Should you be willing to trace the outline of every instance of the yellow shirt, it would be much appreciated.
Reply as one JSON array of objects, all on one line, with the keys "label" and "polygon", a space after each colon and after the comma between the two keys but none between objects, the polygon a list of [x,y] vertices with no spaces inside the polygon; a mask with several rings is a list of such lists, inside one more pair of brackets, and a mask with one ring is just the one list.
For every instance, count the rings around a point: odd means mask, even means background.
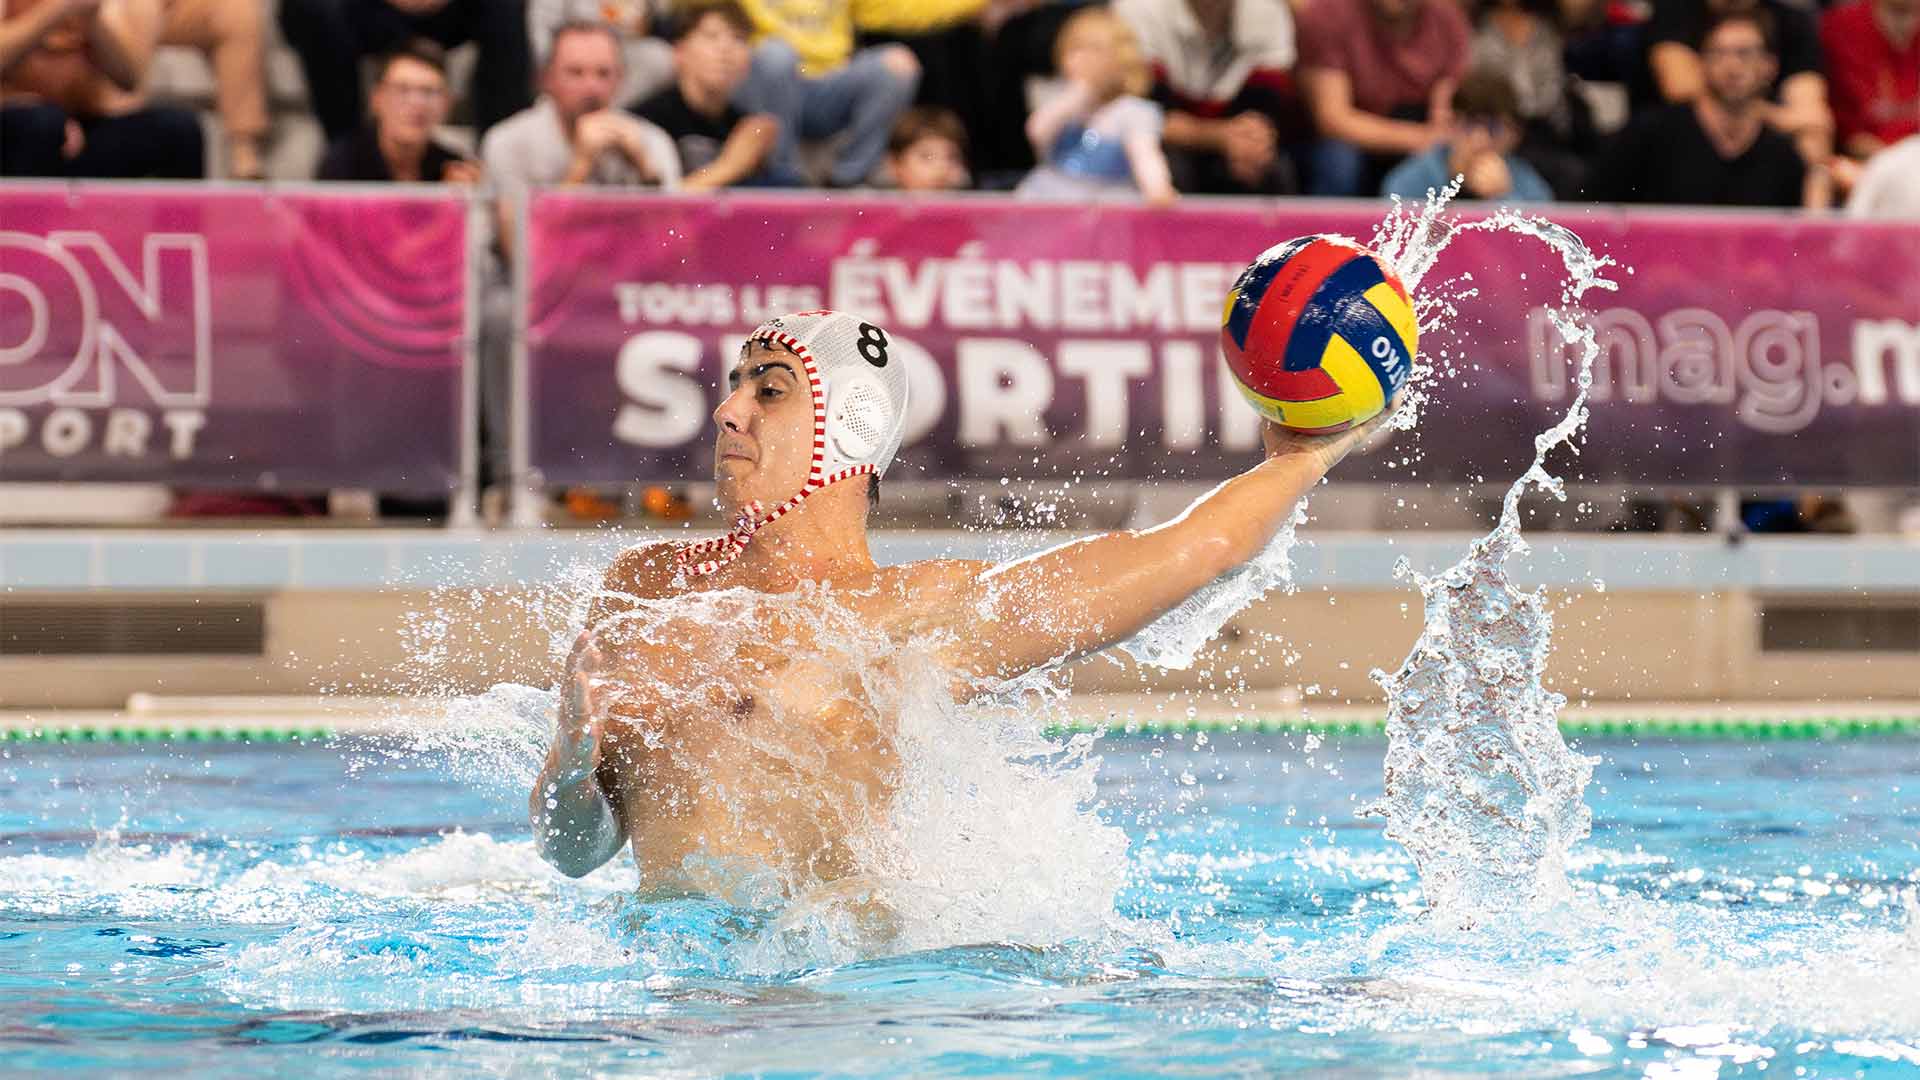
[{"label": "yellow shirt", "polygon": [[760,38],[775,37],[787,42],[798,53],[803,74],[810,76],[823,75],[845,64],[853,52],[853,18],[851,0],[743,0],[743,5],[759,31]]},{"label": "yellow shirt", "polygon": [[903,35],[940,30],[975,16],[986,6],[987,0],[852,0],[853,20],[860,30]]}]

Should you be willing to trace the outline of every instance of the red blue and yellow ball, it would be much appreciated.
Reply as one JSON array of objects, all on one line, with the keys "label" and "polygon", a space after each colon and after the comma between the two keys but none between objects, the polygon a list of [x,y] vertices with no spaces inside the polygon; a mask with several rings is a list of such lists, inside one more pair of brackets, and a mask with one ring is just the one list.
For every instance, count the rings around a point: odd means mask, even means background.
[{"label": "red blue and yellow ball", "polygon": [[1223,354],[1240,390],[1258,412],[1287,428],[1313,434],[1336,432],[1376,416],[1408,380],[1416,352],[1417,323],[1407,291],[1396,275],[1368,250],[1344,238],[1316,235],[1293,239],[1266,251],[1242,272],[1227,297],[1221,335]]}]

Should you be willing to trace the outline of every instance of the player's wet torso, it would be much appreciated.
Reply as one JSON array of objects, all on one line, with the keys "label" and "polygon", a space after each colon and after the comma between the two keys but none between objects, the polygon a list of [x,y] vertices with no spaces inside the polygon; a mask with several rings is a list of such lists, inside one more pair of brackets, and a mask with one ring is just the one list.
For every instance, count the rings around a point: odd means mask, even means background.
[{"label": "player's wet torso", "polygon": [[892,726],[865,689],[885,676],[854,642],[833,640],[846,613],[820,611],[829,602],[818,596],[733,595],[720,607],[697,595],[647,603],[641,618],[615,619],[604,628],[621,642],[615,706],[606,730],[600,778],[631,838],[643,892],[690,892],[735,899],[743,888],[758,894],[772,883],[791,896],[859,872],[852,837],[868,835],[883,824],[892,790],[895,761]]}]

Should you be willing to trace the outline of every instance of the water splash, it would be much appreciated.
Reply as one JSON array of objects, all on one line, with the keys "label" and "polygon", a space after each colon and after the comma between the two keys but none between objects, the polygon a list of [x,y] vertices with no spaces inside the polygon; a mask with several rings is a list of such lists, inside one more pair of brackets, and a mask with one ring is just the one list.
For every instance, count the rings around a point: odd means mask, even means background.
[{"label": "water splash", "polygon": [[[1611,260],[1595,256],[1573,232],[1552,223],[1505,209],[1477,222],[1455,223],[1440,216],[1451,188],[1412,214],[1396,204],[1375,245],[1414,288],[1453,237],[1467,231],[1504,230],[1541,241],[1562,260],[1567,274],[1552,323],[1580,358],[1577,395],[1560,421],[1535,437],[1533,462],[1506,492],[1496,528],[1471,544],[1465,558],[1436,576],[1412,575],[1425,600],[1424,629],[1404,665],[1391,675],[1372,673],[1387,695],[1385,795],[1363,812],[1388,819],[1385,832],[1413,855],[1430,908],[1465,925],[1492,913],[1562,900],[1568,895],[1566,863],[1570,847],[1590,833],[1590,812],[1583,797],[1595,761],[1569,751],[1556,722],[1565,698],[1543,686],[1553,621],[1543,590],[1522,591],[1510,580],[1508,561],[1529,551],[1521,534],[1520,499],[1532,487],[1564,500],[1564,485],[1545,468],[1549,452],[1570,442],[1588,418],[1587,399],[1597,347],[1591,330],[1572,315],[1583,293],[1615,286],[1602,275]],[[1403,578],[1412,572],[1403,558],[1395,573]]]}]

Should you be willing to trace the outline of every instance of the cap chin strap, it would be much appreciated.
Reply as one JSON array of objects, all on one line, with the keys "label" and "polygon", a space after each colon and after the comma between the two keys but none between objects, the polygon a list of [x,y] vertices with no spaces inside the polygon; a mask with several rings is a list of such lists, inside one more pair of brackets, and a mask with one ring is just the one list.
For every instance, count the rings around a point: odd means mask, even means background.
[{"label": "cap chin strap", "polygon": [[770,511],[763,513],[763,503],[750,501],[741,507],[732,530],[720,537],[682,546],[677,553],[678,562],[696,577],[709,575],[729,565],[741,555],[758,531],[795,509],[810,495],[835,482],[855,476],[875,474],[875,466],[867,464],[850,467],[823,479],[816,470],[799,493]]},{"label": "cap chin strap", "polygon": [[824,474],[826,442],[826,401],[820,373],[810,350],[790,334],[775,331],[762,334],[751,340],[781,344],[800,359],[809,384],[814,415],[811,463],[808,477],[798,493],[767,513],[759,501],[750,501],[741,507],[733,529],[721,537],[682,546],[677,551],[678,562],[693,576],[706,576],[718,571],[737,559],[758,531],[795,509],[810,495],[833,483],[853,476],[873,474],[877,470],[874,464],[855,465],[828,475]]}]

